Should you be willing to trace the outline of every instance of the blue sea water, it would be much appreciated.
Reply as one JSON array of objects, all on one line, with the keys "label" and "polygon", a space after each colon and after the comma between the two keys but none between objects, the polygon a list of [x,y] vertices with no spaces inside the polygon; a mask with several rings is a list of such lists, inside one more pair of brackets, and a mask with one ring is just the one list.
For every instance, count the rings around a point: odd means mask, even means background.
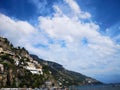
[{"label": "blue sea water", "polygon": [[92,86],[74,86],[70,87],[70,90],[120,90],[120,85],[96,85]]}]

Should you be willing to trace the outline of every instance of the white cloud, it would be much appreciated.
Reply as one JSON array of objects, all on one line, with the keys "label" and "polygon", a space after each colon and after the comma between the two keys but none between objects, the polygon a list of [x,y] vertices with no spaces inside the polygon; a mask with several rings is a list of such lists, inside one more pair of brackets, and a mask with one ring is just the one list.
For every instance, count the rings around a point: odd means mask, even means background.
[{"label": "white cloud", "polygon": [[114,53],[114,49],[116,46],[114,42],[108,37],[102,35],[98,32],[99,26],[95,24],[90,22],[91,23],[82,23],[82,22],[77,20],[77,21],[63,14],[62,16],[55,16],[51,18],[52,17],[41,17],[39,18],[40,22],[40,28],[50,35],[50,37],[57,39],[61,39],[66,41],[65,42],[70,46],[67,47],[72,46],[68,44],[74,43],[74,44],[73,48],[77,43],[78,47],[76,48],[79,48],[80,42],[83,38],[87,38],[88,42],[89,42],[88,45],[89,48],[95,50],[93,51],[98,53],[100,56],[100,54],[105,56],[108,54],[109,55]]},{"label": "white cloud", "polygon": [[72,10],[73,13],[75,13],[73,14],[77,16],[77,18],[81,18],[85,19],[86,18],[90,18],[91,17],[90,13],[82,11],[80,8],[80,7],[76,2],[75,0],[64,0],[69,6]]},{"label": "white cloud", "polygon": [[[104,72],[104,74],[109,73],[107,72],[112,72],[113,69],[119,65],[115,66],[117,64],[114,64],[112,62],[118,63],[119,61],[119,55],[115,56],[118,50],[120,50],[120,46],[113,42],[112,39],[107,36],[102,35],[99,31],[100,29],[100,27],[96,24],[93,22],[84,22],[78,18],[86,19],[90,19],[90,17],[84,18],[82,18],[81,13],[84,17],[88,12],[84,12],[80,10],[79,6],[77,4],[74,0],[66,0],[67,4],[68,3],[72,10],[72,13],[74,12],[76,14],[72,14],[72,15],[72,17],[68,15],[65,14],[60,7],[57,6],[57,10],[55,7],[56,12],[55,12],[53,17],[39,17],[40,24],[39,28],[45,31],[49,36],[55,40],[64,40],[66,44],[66,47],[64,48],[57,44],[58,45],[50,45],[50,48],[48,52],[50,51],[52,53],[47,56],[53,60],[59,62],[68,68],[71,69],[80,71],[86,74],[95,75],[93,74],[97,73],[99,74]],[[82,42],[82,41],[85,37],[87,40],[87,45],[83,45]],[[107,63],[111,63],[111,65],[113,65],[113,67],[112,67]],[[118,58],[112,58],[116,56],[117,57]],[[102,68],[100,67],[104,67],[104,71]],[[78,17],[77,18],[77,19],[74,18]],[[118,73],[117,70],[116,73]],[[83,69],[84,67],[84,71]]]},{"label": "white cloud", "polygon": [[74,12],[78,14],[82,12],[81,11],[77,3],[73,0],[65,0],[66,3],[68,3],[70,7]]},{"label": "white cloud", "polygon": [[[119,65],[119,61],[120,55],[119,56],[120,45],[119,45],[114,42],[110,38],[99,33],[100,28],[99,25],[98,25],[93,22],[84,22],[80,18],[89,20],[91,15],[87,12],[82,11],[79,6],[75,1],[76,0],[65,0],[64,4],[65,3],[67,3],[71,10],[69,13],[70,15],[66,14],[61,7],[57,5],[57,4],[53,6],[55,12],[52,17],[50,16],[45,16],[47,17],[41,16],[39,18],[39,28],[33,26],[26,21],[15,20],[9,17],[2,14],[0,14],[0,35],[4,36],[11,40],[14,44],[15,45],[19,45],[23,46],[28,49],[31,53],[37,54],[39,56],[44,59],[51,60],[60,63],[66,67],[66,68],[84,73],[84,74],[93,76],[97,73],[98,74],[111,72],[118,73],[118,69],[120,69]],[[46,47],[42,46],[39,44],[46,45]]]},{"label": "white cloud", "polygon": [[2,35],[6,37],[7,37],[12,40],[13,43],[19,45],[20,43],[18,42],[22,40],[21,39],[25,36],[27,38],[28,38],[30,34],[34,33],[35,31],[34,27],[27,22],[25,21],[13,20],[10,18],[2,14],[0,14],[0,35]]},{"label": "white cloud", "polygon": [[[29,43],[32,45],[38,44],[41,43],[46,43],[46,41],[44,37],[41,33],[41,32],[36,30],[38,29],[36,28],[26,21],[15,20],[3,14],[0,14],[0,35],[8,38],[15,46],[20,46],[18,45],[22,46],[26,46],[28,42]],[[39,39],[41,38],[42,40]],[[36,41],[37,39],[37,43]]]}]

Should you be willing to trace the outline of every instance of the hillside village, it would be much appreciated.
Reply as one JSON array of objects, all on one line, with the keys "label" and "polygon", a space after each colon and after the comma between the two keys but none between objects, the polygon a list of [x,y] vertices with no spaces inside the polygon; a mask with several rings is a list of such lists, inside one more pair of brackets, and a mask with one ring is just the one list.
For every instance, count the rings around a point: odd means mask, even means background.
[{"label": "hillside village", "polygon": [[[36,75],[36,74],[39,75],[43,75],[42,65],[37,61],[32,59],[34,58],[30,57],[29,53],[23,48],[21,49],[20,47],[16,48],[14,48],[12,44],[5,38],[1,38],[0,36],[0,86],[2,86],[2,87],[7,85],[8,86],[7,84],[9,83],[11,87],[15,78],[16,79],[15,82],[19,81],[17,80],[18,79],[14,77],[17,77],[13,74],[18,73],[19,73],[20,68],[24,70],[24,69],[29,71],[29,73]],[[12,68],[16,69],[19,68],[18,70],[13,70]],[[20,85],[16,85],[14,86],[18,86]]]},{"label": "hillside village", "polygon": [[30,55],[26,49],[24,48],[19,47],[15,48],[6,38],[0,37],[0,87],[33,87],[31,88],[40,87],[60,87],[73,85],[77,85],[94,84],[100,84],[100,82],[96,80],[89,77],[87,77],[81,74],[70,71],[67,70],[62,67],[62,65],[52,62],[43,60],[38,58],[38,57],[34,55]]},{"label": "hillside village", "polygon": [[[14,49],[12,52],[11,49],[6,49],[9,48],[9,43],[8,46],[1,47],[1,46],[5,45],[5,44],[1,42],[5,42],[6,39],[0,38],[0,42],[1,40],[0,44],[0,54],[2,55],[7,54],[11,56],[11,59],[12,57],[14,61],[16,66],[19,66],[20,64],[24,64],[24,62],[20,62],[19,59],[22,59],[22,57],[25,62],[26,60],[26,63],[27,65],[23,67],[31,72],[31,73],[36,74],[43,74],[42,69],[42,67],[39,62],[38,64],[38,61],[32,60],[34,59],[30,57],[28,53],[24,48],[19,52],[19,49],[16,49],[14,53]],[[19,54],[16,54],[17,51]]]}]

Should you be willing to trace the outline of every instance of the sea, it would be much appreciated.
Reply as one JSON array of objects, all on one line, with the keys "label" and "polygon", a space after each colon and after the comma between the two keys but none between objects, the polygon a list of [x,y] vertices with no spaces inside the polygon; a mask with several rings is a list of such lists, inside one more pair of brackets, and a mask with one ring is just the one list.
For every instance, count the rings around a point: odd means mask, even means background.
[{"label": "sea", "polygon": [[94,85],[90,86],[72,86],[68,89],[71,90],[120,90],[120,85]]}]

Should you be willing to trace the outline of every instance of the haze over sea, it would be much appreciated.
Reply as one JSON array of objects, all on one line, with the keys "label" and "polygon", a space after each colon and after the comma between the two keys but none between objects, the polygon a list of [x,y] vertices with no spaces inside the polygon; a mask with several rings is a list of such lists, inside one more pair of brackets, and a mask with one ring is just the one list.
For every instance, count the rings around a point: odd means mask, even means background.
[{"label": "haze over sea", "polygon": [[86,86],[74,86],[69,89],[72,90],[120,90],[120,84],[118,85],[100,85]]}]

